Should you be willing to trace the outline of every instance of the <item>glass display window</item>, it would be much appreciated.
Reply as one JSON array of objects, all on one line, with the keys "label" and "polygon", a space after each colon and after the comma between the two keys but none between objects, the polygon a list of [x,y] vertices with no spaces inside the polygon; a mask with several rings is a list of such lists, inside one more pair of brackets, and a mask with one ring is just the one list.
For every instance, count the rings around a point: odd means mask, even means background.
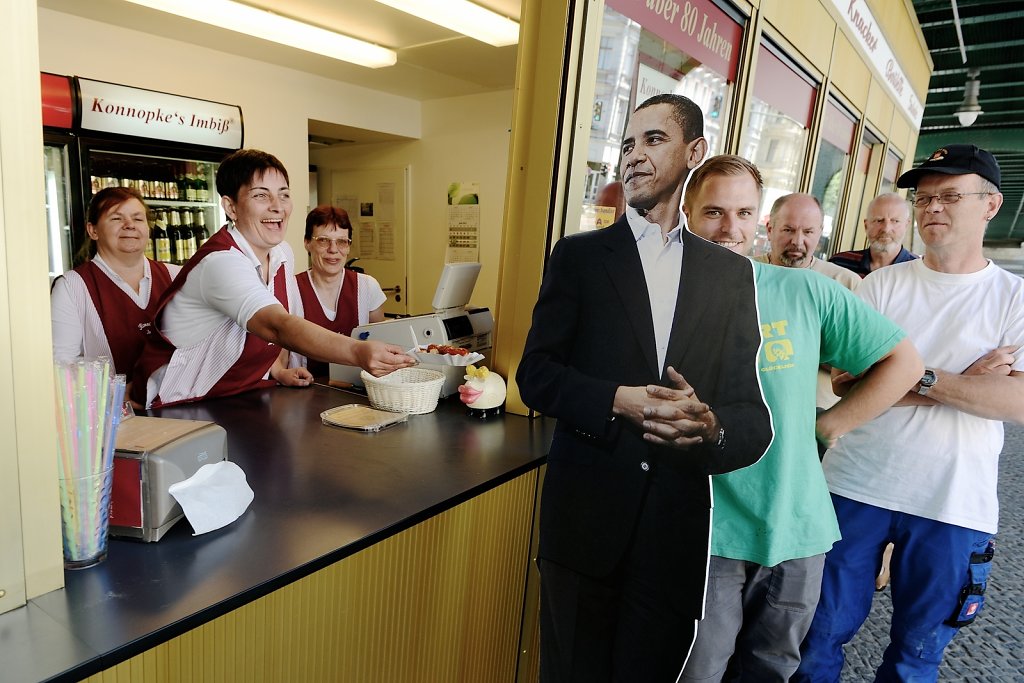
[{"label": "glass display window", "polygon": [[891,147],[887,151],[882,173],[881,192],[887,192],[896,191],[896,181],[899,176],[902,163],[902,159]]},{"label": "glass display window", "polygon": [[811,193],[821,202],[823,215],[822,237],[814,254],[820,258],[826,258],[831,252],[833,234],[838,225],[839,215],[851,157],[854,150],[854,143],[857,122],[854,116],[830,97],[827,103],[822,122],[820,143],[812,182]]},{"label": "glass display window", "polygon": [[754,256],[768,252],[767,219],[772,204],[780,197],[798,190],[804,166],[817,87],[810,77],[787,59],[772,46],[762,42],[759,51],[748,120],[741,139],[740,156],[752,161],[760,170],[765,185],[753,251]]},{"label": "glass display window", "polygon": [[586,173],[580,230],[606,227],[619,216],[624,207],[618,182],[618,168],[623,133],[630,113],[645,100],[662,93],[676,93],[691,98],[704,111],[704,126],[710,155],[723,152],[738,68],[744,26],[742,16],[709,0],[691,0],[670,10],[645,0],[607,0],[602,23],[595,78],[594,101],[586,165],[581,171]]}]

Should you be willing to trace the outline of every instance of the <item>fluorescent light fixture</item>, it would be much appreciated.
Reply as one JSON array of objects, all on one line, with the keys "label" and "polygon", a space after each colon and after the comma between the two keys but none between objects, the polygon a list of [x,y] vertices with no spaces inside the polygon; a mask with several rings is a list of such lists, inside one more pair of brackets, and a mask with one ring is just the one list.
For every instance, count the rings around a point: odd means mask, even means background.
[{"label": "fluorescent light fixture", "polygon": [[499,47],[517,44],[519,36],[519,23],[466,0],[376,0],[381,3],[488,44]]},{"label": "fluorescent light fixture", "polygon": [[394,51],[321,28],[230,0],[126,0],[136,4],[240,33],[321,55],[371,68],[377,68],[394,65],[398,58]]}]

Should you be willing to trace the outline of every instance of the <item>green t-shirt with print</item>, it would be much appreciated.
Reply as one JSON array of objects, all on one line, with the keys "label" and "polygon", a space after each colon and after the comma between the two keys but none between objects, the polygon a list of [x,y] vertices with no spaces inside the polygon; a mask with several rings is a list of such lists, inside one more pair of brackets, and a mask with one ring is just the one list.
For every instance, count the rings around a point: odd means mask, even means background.
[{"label": "green t-shirt with print", "polygon": [[763,340],[758,361],[763,394],[772,416],[774,435],[770,448],[757,463],[741,470],[713,477],[714,504],[711,550],[712,555],[772,566],[786,560],[808,557],[826,552],[841,537],[818,455],[815,434],[815,398],[818,364],[825,363],[859,375],[888,353],[905,335],[901,329],[833,280],[810,270],[778,267],[754,262],[758,308]]}]

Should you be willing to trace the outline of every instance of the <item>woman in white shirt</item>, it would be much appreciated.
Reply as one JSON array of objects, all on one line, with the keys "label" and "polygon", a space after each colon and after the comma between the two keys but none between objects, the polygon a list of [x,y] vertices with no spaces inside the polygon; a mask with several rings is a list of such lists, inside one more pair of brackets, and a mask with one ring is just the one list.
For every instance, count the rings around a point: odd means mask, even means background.
[{"label": "woman in white shirt", "polygon": [[86,228],[90,241],[87,245],[87,261],[54,281],[51,293],[51,317],[55,360],[69,360],[79,356],[93,357],[106,356],[112,358],[116,373],[130,374],[141,352],[158,300],[181,268],[145,258],[145,247],[150,236],[147,206],[137,189],[122,187],[108,187],[93,196],[88,209]]},{"label": "woman in white shirt", "polygon": [[[377,281],[371,276],[345,268],[351,248],[352,226],[346,211],[332,206],[319,206],[308,214],[305,227],[304,244],[310,256],[311,268],[296,276],[305,318],[325,328],[348,336],[356,326],[384,320],[383,306],[387,298]],[[307,360],[307,366],[313,377],[325,377],[330,373],[328,364]]]}]

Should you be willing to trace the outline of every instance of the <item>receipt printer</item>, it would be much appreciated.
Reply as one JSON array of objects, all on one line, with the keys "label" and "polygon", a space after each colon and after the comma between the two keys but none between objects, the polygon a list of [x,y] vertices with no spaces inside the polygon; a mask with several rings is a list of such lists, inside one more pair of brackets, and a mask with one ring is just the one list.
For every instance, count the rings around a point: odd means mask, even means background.
[{"label": "receipt printer", "polygon": [[135,416],[122,422],[117,431],[110,513],[110,535],[151,542],[159,540],[183,515],[182,508],[168,492],[170,486],[191,477],[204,465],[227,459],[225,430],[214,422]]}]

